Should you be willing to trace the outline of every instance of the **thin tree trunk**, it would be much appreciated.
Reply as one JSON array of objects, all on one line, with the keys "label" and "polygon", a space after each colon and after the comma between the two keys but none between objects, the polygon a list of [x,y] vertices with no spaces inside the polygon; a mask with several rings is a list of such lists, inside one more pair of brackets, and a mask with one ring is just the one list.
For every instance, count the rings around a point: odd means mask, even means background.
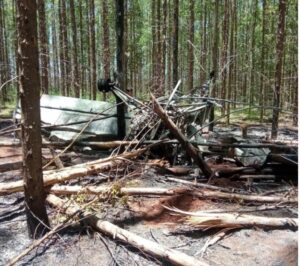
[{"label": "thin tree trunk", "polygon": [[75,14],[74,0],[70,0],[70,9],[71,17],[72,33],[72,37],[73,51],[72,55],[73,55],[72,65],[73,69],[72,74],[72,78],[74,81],[74,91],[75,97],[79,98],[80,96],[80,90],[79,83],[80,77],[78,67],[78,58],[77,39],[77,27],[76,23]]},{"label": "thin tree trunk", "polygon": [[67,17],[66,4],[64,0],[62,0],[61,2],[61,6],[62,26],[63,46],[64,47],[63,51],[64,65],[63,63],[65,76],[63,77],[64,83],[65,84],[64,87],[65,89],[64,94],[67,96],[71,95],[70,94],[70,79],[71,81],[70,65],[68,43],[68,30]]},{"label": "thin tree trunk", "polygon": [[65,68],[65,60],[64,56],[65,52],[64,53],[65,48],[64,45],[63,26],[63,20],[62,15],[63,17],[62,10],[62,4],[63,0],[59,0],[59,47],[60,71],[60,95],[66,96],[66,85],[65,81],[66,77]]},{"label": "thin tree trunk", "polygon": [[[226,98],[229,99],[231,99],[232,93],[232,89],[233,73],[233,69],[234,51],[234,8],[235,10],[234,3],[233,2],[232,7],[230,4],[231,17],[230,15],[231,20],[230,25],[230,40],[229,53],[230,59],[229,68],[229,72],[228,77],[229,75],[228,86],[228,90]],[[227,109],[226,107],[227,115],[227,123],[229,126],[230,120],[230,111],[231,103],[227,103]]]},{"label": "thin tree trunk", "polygon": [[[217,87],[216,81],[218,78],[218,54],[219,34],[219,27],[218,23],[219,11],[219,0],[215,0],[214,7],[215,5],[214,12],[214,19],[215,17],[214,24],[214,39],[212,55],[212,60],[214,75],[214,77],[212,81],[213,83],[211,90],[211,95],[212,97],[216,97],[218,88]],[[212,107],[209,118],[209,131],[213,131],[214,125],[213,120],[214,122],[214,108]]]},{"label": "thin tree trunk", "polygon": [[[222,83],[221,94],[221,98],[224,99],[226,98],[227,84],[227,78],[228,58],[228,46],[229,26],[229,18],[230,14],[229,11],[229,1],[225,0],[224,9],[223,31],[223,42],[221,63],[222,71]],[[222,109],[222,113],[224,116],[225,112],[225,108]]]},{"label": "thin tree trunk", "polygon": [[[9,78],[9,68],[7,54],[7,45],[6,26],[4,12],[5,9],[3,0],[1,1],[0,2],[0,83],[2,84],[8,80]],[[7,99],[7,90],[6,85],[2,90],[2,97],[4,101],[4,103]]]},{"label": "thin tree trunk", "polygon": [[203,0],[202,3],[202,9],[204,9],[204,17],[202,25],[202,29],[203,29],[201,38],[202,37],[203,39],[201,48],[200,63],[200,87],[203,83],[204,84],[206,78],[206,74],[205,70],[207,70],[206,61],[207,63],[207,35],[207,5],[205,0]]},{"label": "thin tree trunk", "polygon": [[39,28],[38,32],[39,38],[40,60],[40,64],[41,70],[40,68],[41,75],[40,79],[41,87],[41,91],[47,94],[48,94],[49,84],[49,75],[48,71],[49,67],[49,56],[48,41],[47,28],[46,21],[45,8],[45,4],[44,0],[38,0],[38,8]]},{"label": "thin tree trunk", "polygon": [[[123,76],[123,70],[124,48],[124,2],[121,0],[115,0],[116,6],[116,30],[117,48],[116,52],[117,74],[117,82],[122,91],[124,89]],[[120,100],[118,96],[117,99],[117,104],[118,126],[118,136],[119,140],[124,138],[126,134],[125,113],[125,106],[121,99]]]},{"label": "thin tree trunk", "polygon": [[174,5],[173,10],[173,38],[172,42],[173,56],[173,63],[172,61],[173,68],[173,74],[172,81],[173,87],[175,87],[178,81],[178,48],[179,42],[178,44],[179,36],[179,0],[173,0]]},{"label": "thin tree trunk", "polygon": [[276,59],[275,80],[274,103],[273,105],[275,109],[273,109],[273,113],[272,128],[271,136],[274,140],[275,139],[277,138],[278,126],[279,115],[280,99],[280,92],[282,76],[283,59],[284,45],[285,23],[286,4],[286,0],[279,0],[279,14],[278,27],[277,34],[276,55]]},{"label": "thin tree trunk", "polygon": [[84,95],[83,94],[83,90],[85,87],[85,77],[84,58],[84,41],[83,22],[82,2],[82,1],[83,0],[79,0],[79,19],[80,37],[80,63],[81,61],[80,68],[81,75],[80,86],[80,96]]},{"label": "thin tree trunk", "polygon": [[163,0],[163,15],[162,34],[162,70],[161,75],[162,73],[162,78],[161,82],[164,92],[166,88],[166,67],[167,59],[166,61],[167,53],[167,27],[168,5],[167,0]]},{"label": "thin tree trunk", "polygon": [[189,14],[190,18],[189,19],[189,32],[188,49],[188,90],[190,93],[193,89],[193,82],[194,62],[194,29],[195,11],[194,13],[195,5],[195,0],[190,0],[189,5]]},{"label": "thin tree trunk", "polygon": [[52,11],[51,28],[52,35],[51,33],[52,39],[52,56],[53,74],[52,87],[54,87],[56,89],[60,89],[59,80],[58,81],[59,73],[59,62],[58,47],[59,45],[57,41],[57,36],[56,19],[57,15],[55,7],[56,7],[55,2],[56,1],[52,0],[51,7]]},{"label": "thin tree trunk", "polygon": [[[105,79],[109,79],[110,77],[110,45],[109,36],[110,38],[108,19],[108,7],[107,2],[106,0],[102,0],[102,22],[103,36],[102,40],[103,54],[103,61],[104,77]],[[106,95],[104,92],[104,100],[106,100]]]},{"label": "thin tree trunk", "polygon": [[90,55],[91,79],[90,77],[91,83],[91,96],[93,100],[96,100],[96,72],[97,74],[96,67],[96,51],[95,32],[95,5],[94,0],[90,0],[89,10],[90,18],[89,30],[90,34],[90,44],[91,46],[90,51]]},{"label": "thin tree trunk", "polygon": [[[259,103],[260,103],[260,106],[264,106],[265,102],[265,88],[264,84],[265,66],[265,60],[266,46],[265,42],[266,26],[266,16],[267,4],[267,0],[263,0],[262,6],[263,4],[262,17],[262,33],[261,41],[262,39],[261,49],[261,53],[260,72],[260,89],[261,95]],[[260,120],[261,124],[263,122],[264,112],[264,108],[261,108],[260,113]]]},{"label": "thin tree trunk", "polygon": [[27,219],[27,223],[30,237],[37,238],[46,233],[49,223],[45,205],[45,194],[43,185],[42,160],[41,148],[42,144],[40,124],[40,104],[39,99],[40,95],[38,51],[37,42],[37,8],[35,0],[18,0],[17,3],[19,17],[18,18],[18,35],[20,66],[20,93],[22,117],[23,122],[21,126],[22,134],[23,162],[23,174],[25,197],[25,206]]},{"label": "thin tree trunk", "polygon": [[254,76],[255,70],[255,47],[256,41],[255,30],[257,22],[257,10],[258,0],[255,0],[253,6],[254,4],[253,19],[252,24],[251,49],[251,62],[250,81],[250,87],[249,104],[250,108],[249,109],[249,115],[251,112],[251,107],[254,103],[254,80],[255,74]]}]

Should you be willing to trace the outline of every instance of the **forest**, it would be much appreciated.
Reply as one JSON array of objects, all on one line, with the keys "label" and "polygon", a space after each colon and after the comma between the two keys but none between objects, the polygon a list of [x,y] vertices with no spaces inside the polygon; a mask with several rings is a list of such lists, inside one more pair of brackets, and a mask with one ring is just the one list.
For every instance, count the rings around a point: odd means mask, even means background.
[{"label": "forest", "polygon": [[292,0],[85,0],[0,0],[0,247],[2,251],[1,265],[244,265],[297,265],[298,259],[298,1]]}]

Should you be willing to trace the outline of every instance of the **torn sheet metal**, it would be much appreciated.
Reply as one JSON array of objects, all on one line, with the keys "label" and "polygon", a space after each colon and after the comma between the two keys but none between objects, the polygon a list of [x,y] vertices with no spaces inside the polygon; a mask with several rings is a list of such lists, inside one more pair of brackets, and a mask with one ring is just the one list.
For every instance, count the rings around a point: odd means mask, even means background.
[{"label": "torn sheet metal", "polygon": [[[79,139],[112,140],[117,138],[117,119],[115,103],[74,98],[70,97],[42,95],[40,100],[41,110],[42,131],[49,135],[50,139],[61,140],[67,141],[73,139],[91,119],[94,119],[81,135]],[[16,119],[21,120],[20,108],[18,108],[16,114]],[[128,132],[129,118],[128,112],[125,116],[126,118],[127,133]]]}]

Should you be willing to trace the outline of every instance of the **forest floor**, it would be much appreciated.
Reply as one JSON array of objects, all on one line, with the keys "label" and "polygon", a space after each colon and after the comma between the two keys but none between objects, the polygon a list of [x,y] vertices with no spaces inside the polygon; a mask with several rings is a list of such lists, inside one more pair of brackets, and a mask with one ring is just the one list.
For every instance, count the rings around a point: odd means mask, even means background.
[{"label": "forest floor", "polygon": [[[163,196],[129,196],[114,200],[101,201],[98,206],[98,212],[102,219],[109,221],[131,232],[165,246],[182,252],[197,258],[202,257],[211,265],[298,265],[298,232],[289,228],[279,229],[269,229],[254,227],[243,229],[231,229],[225,232],[220,239],[216,240],[222,233],[220,229],[214,229],[202,230],[184,225],[182,217],[171,213],[160,206],[167,205],[186,211],[223,210],[223,211],[257,206],[257,203],[248,203],[236,201],[226,201],[219,199],[205,199],[187,195],[177,197]],[[143,265],[171,265],[129,245],[95,231],[87,226],[76,222],[46,241],[36,249],[19,261],[17,265]],[[17,255],[33,242],[27,236],[26,219],[24,211],[23,193],[16,193],[0,197],[0,265],[4,265],[12,258]],[[131,166],[135,168],[134,174],[121,181],[122,186],[171,188],[178,187],[178,183],[167,180],[174,175],[161,171],[160,168],[136,162]],[[286,181],[268,182],[254,182],[251,189],[260,194],[274,193],[272,195],[283,196],[288,190],[297,193],[297,188]],[[250,214],[262,215],[270,217],[279,217],[298,218],[298,209],[296,205],[287,205],[270,210],[255,212]],[[20,161],[21,155],[19,147],[0,148],[0,160],[15,162]],[[212,180],[213,185],[235,189],[246,189],[244,182],[221,178]],[[21,179],[20,171],[17,166],[15,170],[0,170],[0,182],[9,182]],[[63,220],[65,216],[47,205],[50,220],[52,226]],[[88,176],[76,181],[69,181],[68,184],[90,184],[97,183],[98,176]],[[88,160],[86,156],[81,157],[79,153],[74,153],[70,163],[76,163]],[[288,133],[282,129],[280,133],[283,138],[297,139],[297,133]],[[194,177],[189,173],[176,178],[193,181]],[[256,129],[249,134],[264,134],[264,129]],[[78,196],[74,200],[84,202],[88,198]],[[144,215],[138,215],[133,210],[137,210]],[[50,155],[44,150],[44,158]],[[4,140],[12,136],[0,137]],[[211,245],[204,249],[210,240]],[[196,169],[190,167],[191,173]]]}]

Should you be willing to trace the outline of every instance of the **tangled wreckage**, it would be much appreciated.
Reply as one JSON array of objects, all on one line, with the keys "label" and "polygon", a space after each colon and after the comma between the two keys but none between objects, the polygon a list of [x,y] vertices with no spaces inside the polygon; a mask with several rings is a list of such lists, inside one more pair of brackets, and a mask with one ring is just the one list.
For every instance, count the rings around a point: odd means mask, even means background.
[{"label": "tangled wreckage", "polygon": [[[156,158],[162,157],[168,160],[170,164],[189,164],[193,162],[199,166],[202,173],[207,177],[212,177],[213,171],[215,176],[243,174],[270,178],[283,178],[287,176],[297,176],[298,155],[296,146],[291,142],[286,145],[282,142],[270,143],[263,138],[248,138],[245,132],[251,126],[239,125],[240,134],[207,131],[208,127],[216,122],[208,119],[215,108],[223,108],[215,99],[209,97],[209,81],[203,85],[199,94],[182,95],[178,90],[181,80],[170,95],[156,99],[152,96],[152,102],[144,103],[120,90],[116,85],[108,80],[99,80],[98,85],[99,91],[106,92],[111,91],[116,98],[116,102],[125,105],[124,112],[120,118],[118,109],[120,105],[112,102],[95,101],[61,96],[42,95],[40,102],[41,106],[41,118],[43,135],[53,145],[61,146],[71,144],[80,147],[85,150],[110,149],[122,146],[134,147],[146,145],[152,145],[152,155]],[[236,164],[237,169],[220,171],[215,172],[209,168],[205,158],[212,158],[217,161],[223,161],[223,158]],[[120,128],[124,125],[125,139],[119,140]],[[20,121],[20,109],[18,107],[15,118]]]},{"label": "tangled wreckage", "polygon": [[[209,97],[209,83],[202,87],[200,91],[185,95],[179,92],[180,80],[170,95],[158,98],[151,95],[151,102],[143,102],[123,92],[111,81],[100,81],[98,89],[105,92],[112,91],[117,103],[86,100],[68,97],[44,95],[41,98],[41,118],[43,135],[44,185],[49,193],[47,200],[50,206],[58,210],[54,220],[59,222],[62,211],[70,218],[78,216],[80,221],[84,219],[84,224],[113,238],[129,244],[146,253],[177,265],[214,265],[214,259],[205,251],[221,239],[229,232],[242,228],[263,227],[287,230],[297,230],[298,224],[296,217],[297,192],[295,187],[290,184],[297,184],[298,166],[298,154],[297,143],[293,140],[272,141],[265,138],[265,134],[258,135],[254,125],[239,124],[226,127],[218,127],[217,120],[210,118],[216,108],[223,108],[216,99]],[[128,221],[155,221],[157,219],[179,225],[172,237],[179,242],[178,231],[221,229],[216,235],[203,241],[193,242],[196,251],[190,255],[154,241],[148,240],[142,231],[141,236],[116,225]],[[7,182],[0,182],[0,196],[21,192],[23,188],[23,180],[10,180],[6,175]],[[9,262],[15,263],[25,256],[39,244],[34,244]],[[58,223],[39,243],[57,233],[65,224]],[[123,207],[121,218],[114,207],[119,204]],[[17,122],[21,119],[19,107],[14,115]],[[261,216],[261,211],[274,211],[269,215]],[[210,200],[209,210],[202,204]],[[19,145],[19,141],[13,140],[10,146]],[[8,168],[2,167],[0,157],[0,170],[5,172]],[[286,208],[292,213],[283,212],[282,208]],[[4,258],[0,262],[5,262],[12,257]],[[260,215],[249,215],[249,211]],[[236,256],[227,265],[232,264]],[[142,256],[139,260],[148,260]],[[149,265],[147,261],[140,265]],[[238,254],[232,247],[233,254]],[[278,215],[273,213],[281,210]]]}]

